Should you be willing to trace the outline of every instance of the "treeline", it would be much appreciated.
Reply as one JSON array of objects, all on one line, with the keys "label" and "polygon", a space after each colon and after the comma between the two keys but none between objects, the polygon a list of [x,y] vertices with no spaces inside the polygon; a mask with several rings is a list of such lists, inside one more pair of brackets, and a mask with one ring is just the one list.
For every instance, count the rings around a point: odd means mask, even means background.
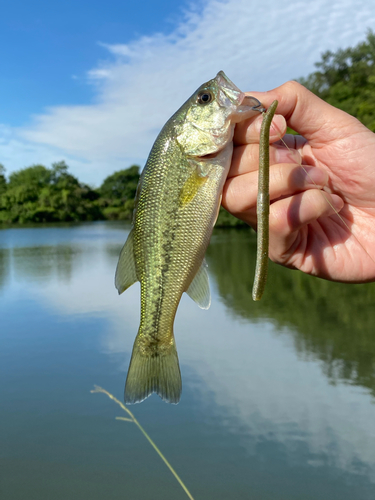
[{"label": "treeline", "polygon": [[[106,178],[98,189],[94,189],[80,181],[68,172],[68,166],[62,161],[49,168],[42,165],[35,165],[10,174],[9,179],[5,178],[5,169],[0,164],[0,223],[50,222],[65,221],[78,221],[107,219],[130,220],[134,206],[134,198],[140,173],[137,165],[118,171]],[[327,52],[323,54],[320,62],[316,63],[317,71],[299,81],[322,99],[356,117],[375,133],[375,34],[369,30],[365,41],[352,48],[340,49],[336,52]],[[244,225],[221,208],[217,225],[224,227]]]},{"label": "treeline", "polygon": [[[95,190],[86,184],[82,183],[68,171],[68,165],[64,161],[52,164],[51,169],[39,164],[11,173],[7,181],[4,167],[0,164],[0,223],[10,224],[21,223],[58,222],[103,220],[131,220],[134,207],[134,199],[140,175],[140,167],[136,165],[116,172],[106,178],[100,187]],[[241,225],[243,223],[229,214],[226,210],[221,209],[217,224],[222,227]]]},{"label": "treeline", "polygon": [[0,222],[7,223],[88,221],[106,219],[113,219],[130,220],[134,206],[134,198],[139,177],[139,166],[134,165],[129,168],[117,172],[106,178],[98,189],[94,189],[80,181],[68,171],[68,166],[63,162],[54,163],[50,169],[42,165],[36,165],[11,173],[7,181],[4,167],[0,165]]},{"label": "treeline", "polygon": [[318,69],[306,78],[298,79],[301,83],[321,98],[334,106],[341,109],[357,118],[371,130],[375,133],[375,33],[369,29],[366,40],[351,48],[341,49],[335,52],[328,51],[322,54],[321,61],[315,64]]}]

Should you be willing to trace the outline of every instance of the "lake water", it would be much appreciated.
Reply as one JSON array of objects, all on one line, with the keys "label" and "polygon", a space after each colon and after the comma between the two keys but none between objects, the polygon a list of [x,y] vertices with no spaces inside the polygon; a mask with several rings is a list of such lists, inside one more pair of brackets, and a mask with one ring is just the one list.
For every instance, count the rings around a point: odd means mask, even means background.
[{"label": "lake water", "polygon": [[[195,500],[253,499],[258,500],[374,500],[375,488],[375,284],[347,285],[330,283],[272,265],[266,291],[261,303],[251,301],[255,240],[250,230],[215,230],[207,256],[213,300],[210,310],[204,312],[184,294],[177,314],[175,332],[183,382],[183,393],[180,405],[168,405],[154,395],[141,404],[130,408],[183,480]],[[130,356],[139,321],[139,287],[137,283],[119,297],[112,283],[118,255],[130,228],[124,224],[103,223],[0,229],[0,500],[81,500],[85,499],[174,500],[188,498],[173,476],[134,424],[114,418],[127,415],[104,394],[90,394],[96,383],[121,400]]]}]

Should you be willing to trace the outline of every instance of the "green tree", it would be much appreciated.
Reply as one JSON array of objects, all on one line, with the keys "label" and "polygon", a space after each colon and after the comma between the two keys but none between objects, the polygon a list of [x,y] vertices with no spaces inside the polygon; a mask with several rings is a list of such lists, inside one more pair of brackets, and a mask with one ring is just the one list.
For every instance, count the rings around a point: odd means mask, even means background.
[{"label": "green tree", "polygon": [[105,198],[112,199],[120,199],[125,200],[134,198],[140,175],[139,172],[140,167],[136,165],[132,165],[131,167],[115,172],[104,180],[99,190],[101,195]]},{"label": "green tree", "polygon": [[9,181],[7,185],[6,191],[2,193],[0,200],[0,205],[1,209],[0,216],[2,221],[9,222],[24,222],[37,220],[38,196],[43,187],[49,183],[50,179],[50,173],[47,168],[41,165],[36,165],[12,173],[9,177]]},{"label": "green tree", "polygon": [[6,190],[7,184],[5,176],[5,168],[0,162],[0,196]]},{"label": "green tree", "polygon": [[139,170],[140,167],[136,165],[132,165],[131,167],[116,172],[106,178],[99,189],[100,198],[99,203],[105,217],[109,219],[118,219],[122,220],[131,219],[132,214],[134,207],[134,199],[140,175]]},{"label": "green tree", "polygon": [[22,169],[11,174],[5,190],[0,195],[0,221],[10,223],[66,221],[94,220],[102,217],[99,207],[95,201],[99,195],[87,185],[81,183],[72,175],[68,173],[68,167],[63,161],[52,165],[51,170],[42,165],[36,165]]},{"label": "green tree", "polygon": [[369,29],[366,40],[351,48],[340,49],[335,52],[328,51],[323,54],[320,62],[316,63],[317,71],[311,74],[306,78],[301,78],[299,81],[322,99],[356,117],[371,130],[375,133],[375,33]]}]

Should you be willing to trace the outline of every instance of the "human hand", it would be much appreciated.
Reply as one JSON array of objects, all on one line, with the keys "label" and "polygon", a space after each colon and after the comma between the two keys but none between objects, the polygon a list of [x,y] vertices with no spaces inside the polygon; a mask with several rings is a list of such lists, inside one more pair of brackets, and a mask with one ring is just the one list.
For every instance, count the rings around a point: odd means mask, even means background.
[{"label": "human hand", "polygon": [[[280,102],[270,130],[270,246],[269,255],[272,260],[288,267],[300,269],[304,272],[330,280],[348,282],[365,282],[375,280],[375,135],[355,118],[323,101],[297,82],[289,82],[266,93],[251,92],[266,108],[276,99]],[[262,115],[237,125],[234,138],[235,145],[231,168],[224,188],[222,203],[227,210],[256,229],[256,206],[259,153],[259,134]],[[302,136],[285,135],[284,139],[290,151],[280,141],[286,130],[286,124]]]}]

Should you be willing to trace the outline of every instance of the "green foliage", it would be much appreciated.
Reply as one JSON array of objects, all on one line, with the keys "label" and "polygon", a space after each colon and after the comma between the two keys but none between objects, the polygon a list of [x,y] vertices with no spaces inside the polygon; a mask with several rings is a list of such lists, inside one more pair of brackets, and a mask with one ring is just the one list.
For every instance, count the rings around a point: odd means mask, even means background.
[{"label": "green foliage", "polygon": [[139,166],[133,164],[131,167],[116,172],[106,178],[103,182],[99,190],[101,197],[111,199],[121,199],[123,200],[134,199],[135,193],[139,179]]},{"label": "green foliage", "polygon": [[315,65],[319,70],[298,81],[324,100],[336,107],[343,110],[357,118],[371,130],[375,133],[375,33],[369,30],[365,41],[360,43],[354,47],[345,49],[340,49],[336,52],[327,51],[322,56],[322,60]]},{"label": "green foliage", "polygon": [[106,178],[102,184],[98,191],[100,195],[99,204],[103,214],[104,218],[108,219],[125,220],[129,220],[131,219],[134,207],[134,200],[140,175],[139,172],[139,166],[133,164],[131,167],[116,172]]},{"label": "green foliage", "polygon": [[0,196],[6,189],[6,185],[5,170],[4,166],[0,163]]},{"label": "green foliage", "polygon": [[64,161],[52,165],[51,170],[42,165],[35,165],[18,171],[11,174],[8,182],[0,193],[0,222],[14,223],[94,220],[102,217],[99,207],[94,201],[100,196],[88,186],[79,182],[77,178],[68,173],[68,168]]},{"label": "green foliage", "polygon": [[106,178],[100,188],[96,190],[81,182],[74,176],[68,172],[68,166],[62,161],[53,164],[51,168],[40,165],[34,165],[12,173],[6,181],[4,168],[0,163],[0,223],[56,222],[61,221],[76,221],[110,219],[131,220],[134,207],[134,200],[139,177],[139,167],[134,165],[129,168],[114,173]]}]

